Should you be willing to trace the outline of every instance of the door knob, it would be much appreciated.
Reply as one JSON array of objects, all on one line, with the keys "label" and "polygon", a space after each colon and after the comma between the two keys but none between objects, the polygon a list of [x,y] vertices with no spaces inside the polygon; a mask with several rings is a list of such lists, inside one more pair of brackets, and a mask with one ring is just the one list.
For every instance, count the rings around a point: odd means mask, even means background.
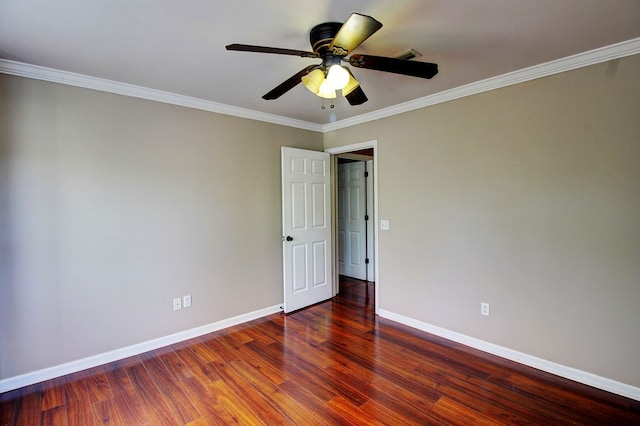
[{"label": "door knob", "polygon": [[291,236],[287,236],[286,239],[286,241],[293,241],[293,238]]}]

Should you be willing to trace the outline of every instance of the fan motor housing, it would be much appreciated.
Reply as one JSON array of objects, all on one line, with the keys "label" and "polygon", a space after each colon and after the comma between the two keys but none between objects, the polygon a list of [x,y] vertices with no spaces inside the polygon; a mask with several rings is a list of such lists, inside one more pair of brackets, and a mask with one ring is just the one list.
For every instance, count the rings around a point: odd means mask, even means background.
[{"label": "fan motor housing", "polygon": [[342,26],[342,23],[336,22],[327,22],[315,26],[310,32],[310,41],[313,51],[323,56],[327,53],[330,53],[329,48],[330,45],[339,30]]}]

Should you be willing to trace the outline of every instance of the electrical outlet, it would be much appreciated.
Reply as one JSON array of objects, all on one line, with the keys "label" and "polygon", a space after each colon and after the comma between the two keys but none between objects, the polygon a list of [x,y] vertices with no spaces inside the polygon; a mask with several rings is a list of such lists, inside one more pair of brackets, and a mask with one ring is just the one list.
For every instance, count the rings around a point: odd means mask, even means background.
[{"label": "electrical outlet", "polygon": [[183,298],[182,304],[184,308],[188,308],[192,306],[192,299],[191,295],[184,295]]},{"label": "electrical outlet", "polygon": [[174,298],[173,301],[173,309],[174,311],[183,309],[182,308],[182,299],[180,298]]},{"label": "electrical outlet", "polygon": [[489,311],[490,313],[489,307],[489,303],[483,302],[481,302],[481,315],[485,316],[489,316]]},{"label": "electrical outlet", "polygon": [[387,220],[380,220],[380,229],[383,230],[389,230],[389,221]]}]

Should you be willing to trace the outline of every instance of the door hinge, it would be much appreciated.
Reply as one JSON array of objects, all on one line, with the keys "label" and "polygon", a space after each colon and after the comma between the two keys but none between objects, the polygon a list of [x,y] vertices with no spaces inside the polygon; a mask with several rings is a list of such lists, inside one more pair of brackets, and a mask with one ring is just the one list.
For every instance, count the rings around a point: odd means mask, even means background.
[{"label": "door hinge", "polygon": [[365,221],[368,221],[369,220],[369,216],[367,213],[364,218]]},{"label": "door hinge", "polygon": [[366,172],[365,170],[364,175],[365,178],[369,176],[369,172],[367,170]]},{"label": "door hinge", "polygon": [[369,264],[370,262],[369,258],[365,258],[365,264]]}]

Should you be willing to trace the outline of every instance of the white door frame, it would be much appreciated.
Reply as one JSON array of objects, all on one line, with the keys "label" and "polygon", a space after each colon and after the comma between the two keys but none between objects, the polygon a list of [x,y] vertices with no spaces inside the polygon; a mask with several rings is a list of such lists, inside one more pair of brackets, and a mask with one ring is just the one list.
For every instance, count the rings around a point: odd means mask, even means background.
[{"label": "white door frame", "polygon": [[[373,169],[374,221],[374,248],[375,294],[375,313],[378,314],[380,303],[380,287],[381,283],[379,271],[379,241],[378,234],[379,230],[378,209],[378,163],[377,140],[373,140],[364,142],[332,148],[325,149],[326,152],[332,155],[332,161],[335,161],[335,155],[364,149],[373,148],[374,153],[373,164]],[[339,283],[338,271],[337,267],[338,263],[336,246],[337,242],[337,194],[334,189],[332,200],[333,204],[332,209],[333,243],[332,248],[334,288],[334,294],[337,294]],[[333,166],[331,170],[332,178],[332,187],[337,187],[337,168]]]}]

